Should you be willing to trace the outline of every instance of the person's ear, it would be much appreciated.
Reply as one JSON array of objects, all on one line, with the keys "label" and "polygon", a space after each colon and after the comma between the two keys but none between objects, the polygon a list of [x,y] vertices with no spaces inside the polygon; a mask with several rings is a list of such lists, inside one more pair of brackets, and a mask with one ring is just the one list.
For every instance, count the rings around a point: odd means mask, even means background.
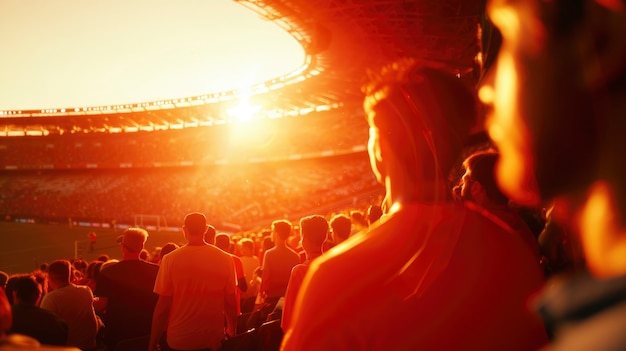
[{"label": "person's ear", "polygon": [[576,30],[578,37],[576,41],[578,58],[580,62],[579,66],[582,70],[583,85],[592,89],[597,88],[603,88],[614,79],[620,79],[626,68],[626,34],[626,12],[622,11],[615,11],[594,1],[588,0],[581,28]]}]

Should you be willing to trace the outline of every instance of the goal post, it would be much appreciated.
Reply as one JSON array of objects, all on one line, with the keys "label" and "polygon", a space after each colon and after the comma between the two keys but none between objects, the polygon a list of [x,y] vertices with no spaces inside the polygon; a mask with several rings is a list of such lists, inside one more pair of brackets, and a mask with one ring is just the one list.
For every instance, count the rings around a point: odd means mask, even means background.
[{"label": "goal post", "polygon": [[166,222],[164,217],[160,215],[150,214],[134,214],[134,227],[145,228],[151,230],[155,230],[160,231],[162,227],[167,226]]}]

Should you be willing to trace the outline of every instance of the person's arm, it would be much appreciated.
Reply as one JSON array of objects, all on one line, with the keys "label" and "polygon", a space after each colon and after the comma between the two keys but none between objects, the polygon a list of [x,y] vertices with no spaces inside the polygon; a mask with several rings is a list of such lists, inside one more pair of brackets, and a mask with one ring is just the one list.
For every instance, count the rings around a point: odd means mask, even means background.
[{"label": "person's arm", "polygon": [[248,288],[247,279],[244,275],[243,277],[239,278],[238,281],[238,286],[241,291],[245,293],[246,292]]},{"label": "person's arm", "polygon": [[227,324],[226,332],[229,337],[233,337],[237,335],[237,302],[235,293],[234,292],[231,294],[226,294],[224,303],[224,312]]},{"label": "person's arm", "polygon": [[108,303],[108,298],[95,296],[93,304],[95,312],[99,314],[104,314]]},{"label": "person's arm", "polygon": [[245,293],[248,289],[247,278],[246,278],[244,273],[242,260],[238,257],[237,256],[233,256],[235,261],[235,267],[237,276],[237,280],[238,288],[239,288],[241,292]]},{"label": "person's arm", "polygon": [[152,320],[152,324],[150,336],[149,351],[159,351],[159,341],[161,337],[166,330],[172,303],[172,296],[167,296],[159,295],[159,298],[155,307]]},{"label": "person's arm", "polygon": [[268,261],[266,256],[264,260],[262,268],[261,279],[261,283],[259,293],[260,293],[262,297],[266,297],[267,290],[269,289],[269,285],[271,281],[271,271],[270,266],[267,261]]}]

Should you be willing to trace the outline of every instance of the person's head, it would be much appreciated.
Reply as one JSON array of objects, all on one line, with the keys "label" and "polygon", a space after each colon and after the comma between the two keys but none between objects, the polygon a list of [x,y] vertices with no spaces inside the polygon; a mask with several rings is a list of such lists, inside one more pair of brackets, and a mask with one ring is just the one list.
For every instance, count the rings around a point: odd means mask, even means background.
[{"label": "person's head", "polygon": [[188,240],[194,239],[195,241],[201,240],[205,240],[204,235],[207,231],[208,227],[205,215],[201,213],[197,212],[193,212],[186,215],[184,221],[183,230]]},{"label": "person's head", "polygon": [[[626,245],[617,245],[617,241],[625,242],[624,235],[612,236],[626,225],[626,165],[623,161],[623,152],[626,148],[626,120],[623,116],[626,109],[626,15],[624,0],[572,0],[538,1],[491,0],[488,5],[488,15],[503,36],[497,60],[485,78],[479,96],[494,111],[488,121],[487,128],[501,154],[497,175],[504,191],[511,199],[522,205],[536,206],[549,200],[568,198],[569,204],[576,204],[574,199],[588,196],[593,209],[583,220],[582,240],[592,271],[605,270],[612,257],[625,257]],[[623,262],[619,271],[626,272]]]},{"label": "person's head", "polygon": [[329,229],[329,225],[326,219],[320,215],[311,215],[300,219],[300,233],[302,244],[302,246],[306,253],[321,253],[323,244],[327,239]]},{"label": "person's head", "polygon": [[215,227],[211,225],[208,225],[207,228],[204,238],[205,242],[209,243],[210,244],[214,244],[216,238],[217,232]]},{"label": "person's head", "polygon": [[145,248],[141,250],[139,254],[139,257],[141,260],[150,261],[151,257],[150,256],[150,252],[146,249]]},{"label": "person's head", "polygon": [[367,227],[368,227],[367,219],[365,213],[359,210],[352,210],[349,212],[352,224],[354,224],[357,230],[361,230]]},{"label": "person's head", "polygon": [[71,263],[67,260],[55,260],[49,264],[48,271],[48,276],[50,285],[54,289],[70,284],[71,279],[72,275],[72,268]]},{"label": "person's head", "polygon": [[495,177],[495,171],[499,156],[497,153],[489,151],[483,151],[472,154],[463,161],[463,166],[465,172],[461,180],[461,200],[471,201],[483,206],[492,205],[507,205],[509,200],[500,190]]},{"label": "person's head", "polygon": [[[536,206],[542,202],[567,193],[579,192],[599,178],[623,177],[624,171],[621,160],[621,152],[626,144],[622,136],[626,129],[621,119],[609,117],[617,100],[623,99],[626,74],[626,15],[623,11],[615,11],[601,4],[608,1],[583,0],[531,1],[493,0],[488,5],[488,15],[503,35],[499,55],[480,92],[481,99],[493,108],[493,115],[487,127],[503,156],[498,171],[504,191],[518,203]],[[625,6],[621,0],[611,2]]]},{"label": "person's head", "polygon": [[372,82],[363,89],[366,95],[364,107],[370,127],[370,136],[368,146],[372,170],[381,184],[387,184],[386,178],[400,176],[418,182],[435,182],[446,181],[450,169],[459,156],[465,141],[478,122],[477,105],[474,93],[463,81],[454,75],[412,59],[405,59],[384,67],[378,77],[373,77]]},{"label": "person's head", "polygon": [[148,232],[141,228],[127,228],[121,237],[121,243],[122,252],[126,252],[130,255],[138,257],[144,248],[145,243],[148,237]]},{"label": "person's head", "polygon": [[271,225],[272,231],[272,239],[275,245],[283,243],[288,239],[292,232],[292,225],[289,221],[285,220],[274,220]]},{"label": "person's head", "polygon": [[20,304],[25,305],[36,306],[38,303],[42,295],[42,288],[33,275],[25,274],[24,275],[20,275],[14,278],[13,289],[12,291],[14,304]]},{"label": "person's head", "polygon": [[335,244],[337,244],[345,240],[350,236],[352,228],[352,223],[351,218],[344,214],[337,214],[331,218],[330,222],[330,226],[332,229],[332,237]]},{"label": "person's head", "polygon": [[380,219],[383,213],[381,205],[377,205],[373,204],[368,207],[367,216],[367,221],[369,226],[370,226]]},{"label": "person's head", "polygon": [[254,253],[255,244],[254,241],[248,238],[244,238],[239,241],[239,242],[241,246],[241,252],[243,256],[252,256]]},{"label": "person's head", "polygon": [[86,277],[89,279],[94,279],[94,273],[96,266],[99,266],[98,263],[101,265],[102,263],[103,262],[98,260],[94,260],[89,263],[87,268]]},{"label": "person's head", "polygon": [[161,260],[163,257],[163,256],[179,248],[179,244],[178,246],[177,244],[172,242],[168,242],[162,247],[159,254]]},{"label": "person's head", "polygon": [[272,235],[268,236],[264,236],[261,243],[261,248],[263,252],[268,250],[274,247],[274,242],[272,239]]},{"label": "person's head", "polygon": [[215,240],[215,246],[221,249],[226,252],[232,253],[231,251],[232,243],[231,239],[229,235],[225,233],[220,233],[216,235]]}]

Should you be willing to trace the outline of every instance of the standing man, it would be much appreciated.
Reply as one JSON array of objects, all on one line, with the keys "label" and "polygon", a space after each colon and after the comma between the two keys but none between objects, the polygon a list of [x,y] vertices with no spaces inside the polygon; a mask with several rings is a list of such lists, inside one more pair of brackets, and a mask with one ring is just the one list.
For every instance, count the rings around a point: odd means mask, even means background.
[{"label": "standing man", "polygon": [[153,291],[154,285],[158,270],[158,265],[140,259],[139,256],[149,235],[146,230],[139,228],[127,228],[121,238],[122,261],[109,265],[100,271],[97,277],[95,294],[106,307],[104,317],[104,323],[106,327],[104,333],[104,341],[108,348],[113,350],[119,341],[127,339],[145,336],[146,338],[150,333],[152,316],[158,297]]},{"label": "standing man", "polygon": [[266,304],[275,305],[282,296],[284,298],[291,273],[292,268],[300,263],[300,256],[286,244],[292,231],[292,224],[286,220],[275,220],[272,224],[272,240],[275,246],[265,252],[262,265],[262,278],[260,290]]},{"label": "standing man", "polygon": [[67,260],[58,260],[51,262],[48,268],[48,283],[51,290],[43,297],[40,307],[55,314],[67,322],[69,328],[68,332],[67,345],[77,347],[81,349],[92,349],[96,347],[96,336],[102,324],[96,315],[93,307],[94,297],[90,288],[86,286],[71,284],[72,272],[72,268],[71,263]]},{"label": "standing man", "polygon": [[95,247],[97,239],[97,235],[94,231],[88,233],[89,243],[89,245],[88,252],[91,253],[95,250]]},{"label": "standing man", "polygon": [[[153,318],[149,351],[157,351],[160,338],[165,332],[167,347],[172,350],[218,350],[225,336],[236,336],[237,307],[235,291],[237,287],[234,264],[231,256],[218,248],[205,242],[204,236],[208,228],[205,215],[197,212],[186,215],[182,229],[188,244],[164,256],[159,269],[153,291],[159,295]],[[224,327],[226,319],[226,331]]]}]

